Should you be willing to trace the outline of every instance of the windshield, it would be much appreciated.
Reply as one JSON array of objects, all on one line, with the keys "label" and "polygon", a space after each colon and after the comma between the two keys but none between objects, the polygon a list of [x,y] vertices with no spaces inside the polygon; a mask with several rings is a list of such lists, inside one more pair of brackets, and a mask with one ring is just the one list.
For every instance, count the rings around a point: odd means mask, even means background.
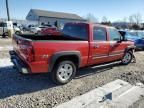
[{"label": "windshield", "polygon": [[143,32],[137,31],[139,32],[129,32],[130,35],[136,36],[140,38],[144,38],[144,32]]},{"label": "windshield", "polygon": [[126,32],[130,35],[133,36],[137,36],[137,33],[135,32]]},{"label": "windshield", "polygon": [[144,32],[138,32],[138,35],[140,38],[144,38]]}]

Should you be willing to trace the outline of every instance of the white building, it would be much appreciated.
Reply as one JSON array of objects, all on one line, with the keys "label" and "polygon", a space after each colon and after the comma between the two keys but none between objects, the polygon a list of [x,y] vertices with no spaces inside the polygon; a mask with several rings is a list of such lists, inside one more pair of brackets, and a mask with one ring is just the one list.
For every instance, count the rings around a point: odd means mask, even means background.
[{"label": "white building", "polygon": [[61,25],[62,24],[64,24],[68,22],[85,22],[86,20],[79,16],[75,14],[66,13],[60,12],[56,12],[41,10],[35,9],[31,9],[26,18],[27,20],[32,21],[36,21],[40,24],[39,25],[43,24],[47,24],[54,25],[57,23]]}]

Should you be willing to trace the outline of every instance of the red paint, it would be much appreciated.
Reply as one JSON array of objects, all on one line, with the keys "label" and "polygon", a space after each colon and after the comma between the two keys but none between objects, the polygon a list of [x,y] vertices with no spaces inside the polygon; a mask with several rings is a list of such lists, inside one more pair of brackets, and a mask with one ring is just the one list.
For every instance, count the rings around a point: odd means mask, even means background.
[{"label": "red paint", "polygon": [[[48,72],[49,65],[51,57],[57,52],[64,51],[79,51],[81,55],[81,62],[80,67],[103,63],[117,60],[122,59],[125,49],[129,46],[134,45],[134,43],[129,41],[126,41],[119,43],[115,41],[109,41],[109,37],[108,28],[110,27],[105,26],[97,25],[89,23],[67,23],[70,24],[77,24],[77,25],[81,24],[86,25],[89,32],[88,37],[89,35],[89,37],[88,41],[31,41],[25,40],[22,38],[18,39],[15,37],[14,36],[13,41],[14,49],[20,57],[28,66],[32,73],[41,73]],[[106,29],[107,35],[107,41],[93,41],[93,28],[94,26],[103,27]],[[98,45],[99,47],[97,48],[94,46]],[[44,57],[44,55],[48,55],[48,57]],[[19,42],[18,46],[17,43],[17,42]]]}]

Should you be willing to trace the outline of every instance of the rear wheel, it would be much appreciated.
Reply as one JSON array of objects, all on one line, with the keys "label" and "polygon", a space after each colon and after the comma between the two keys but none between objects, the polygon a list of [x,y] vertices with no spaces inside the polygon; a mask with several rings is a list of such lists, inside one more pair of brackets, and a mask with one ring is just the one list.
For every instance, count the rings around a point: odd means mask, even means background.
[{"label": "rear wheel", "polygon": [[76,68],[75,64],[71,61],[66,60],[66,61],[59,62],[57,65],[56,63],[56,65],[51,73],[51,77],[53,81],[57,84],[65,84],[71,81],[75,76],[76,72]]},{"label": "rear wheel", "polygon": [[122,60],[121,59],[122,63],[122,64],[127,65],[132,61],[133,56],[132,52],[128,51],[129,52],[126,52]]}]

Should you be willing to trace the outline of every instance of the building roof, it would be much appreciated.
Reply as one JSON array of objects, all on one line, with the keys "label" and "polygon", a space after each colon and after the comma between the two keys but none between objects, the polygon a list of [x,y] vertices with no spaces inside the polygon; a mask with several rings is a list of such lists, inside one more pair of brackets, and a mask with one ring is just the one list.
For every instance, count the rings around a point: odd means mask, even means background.
[{"label": "building roof", "polygon": [[31,11],[32,11],[36,14],[38,15],[36,16],[46,17],[59,18],[69,19],[80,20],[85,20],[83,18],[75,14],[68,13],[60,12],[56,12],[43,10],[35,9],[31,9]]}]

